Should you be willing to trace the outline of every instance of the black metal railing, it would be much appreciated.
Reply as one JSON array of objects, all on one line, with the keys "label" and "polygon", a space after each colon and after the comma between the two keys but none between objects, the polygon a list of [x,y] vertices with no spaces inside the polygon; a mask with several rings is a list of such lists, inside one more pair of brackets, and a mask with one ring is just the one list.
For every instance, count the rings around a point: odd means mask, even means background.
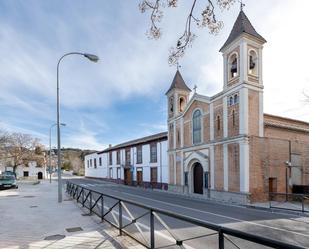
[{"label": "black metal railing", "polygon": [[233,229],[221,226],[213,223],[207,222],[194,218],[157,208],[137,202],[99,192],[74,183],[70,181],[66,181],[66,192],[74,199],[84,207],[88,209],[90,215],[95,214],[100,217],[102,221],[106,221],[118,229],[120,235],[125,234],[132,238],[147,248],[153,249],[170,248],[177,246],[184,248],[217,248],[221,249],[228,248],[261,248],[262,245],[266,248],[295,249],[305,248],[303,247],[287,244],[282,242]]},{"label": "black metal railing", "polygon": [[269,193],[269,208],[274,209],[280,209],[284,210],[295,211],[305,213],[309,213],[309,195],[307,194],[284,193],[283,193]]}]

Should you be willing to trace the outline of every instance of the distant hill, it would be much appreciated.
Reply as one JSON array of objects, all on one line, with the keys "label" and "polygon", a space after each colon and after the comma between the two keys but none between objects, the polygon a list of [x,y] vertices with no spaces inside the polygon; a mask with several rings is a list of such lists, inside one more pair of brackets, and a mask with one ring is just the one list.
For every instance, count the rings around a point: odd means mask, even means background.
[{"label": "distant hill", "polygon": [[[63,168],[67,170],[73,170],[74,174],[80,175],[84,175],[84,159],[86,155],[91,154],[96,152],[98,151],[92,150],[84,150],[76,148],[63,148],[61,149],[62,155]],[[56,159],[53,160],[56,160],[57,154],[57,149],[52,149],[52,157]]]}]

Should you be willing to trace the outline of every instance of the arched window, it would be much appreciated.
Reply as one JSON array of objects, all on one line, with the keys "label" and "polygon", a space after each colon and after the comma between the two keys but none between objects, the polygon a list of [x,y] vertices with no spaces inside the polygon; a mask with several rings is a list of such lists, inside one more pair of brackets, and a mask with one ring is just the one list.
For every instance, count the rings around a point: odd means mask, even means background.
[{"label": "arched window", "polygon": [[193,126],[193,144],[200,143],[201,141],[201,126],[202,128],[201,121],[201,112],[200,110],[196,110],[193,115],[193,122],[192,120]]},{"label": "arched window", "polygon": [[229,104],[230,106],[233,105],[233,99],[232,95],[229,99]]},{"label": "arched window", "polygon": [[237,53],[233,53],[229,58],[228,65],[229,63],[229,79],[232,79],[238,76],[238,58]]},{"label": "arched window", "polygon": [[249,74],[256,75],[257,77],[258,73],[258,59],[256,51],[252,50],[250,50],[249,53],[248,66],[249,70]]},{"label": "arched window", "polygon": [[221,130],[220,123],[221,125],[220,116],[217,116],[217,129],[219,132],[220,128]]},{"label": "arched window", "polygon": [[172,96],[170,99],[170,112],[173,113],[174,109],[174,100]]},{"label": "arched window", "polygon": [[179,102],[179,108],[180,112],[183,112],[185,108],[185,99],[182,97],[180,97]]},{"label": "arched window", "polygon": [[234,128],[235,125],[235,110],[233,110],[232,113],[232,124]]},{"label": "arched window", "polygon": [[234,104],[237,104],[238,102],[238,95],[236,93],[234,96]]}]

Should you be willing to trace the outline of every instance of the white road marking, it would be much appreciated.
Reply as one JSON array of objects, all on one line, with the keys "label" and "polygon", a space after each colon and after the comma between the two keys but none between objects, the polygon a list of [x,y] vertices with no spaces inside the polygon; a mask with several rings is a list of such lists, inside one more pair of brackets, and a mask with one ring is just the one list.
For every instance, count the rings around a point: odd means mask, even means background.
[{"label": "white road marking", "polygon": [[[286,232],[298,235],[308,237],[309,239],[309,235],[293,231],[286,230],[284,229],[271,226],[257,223],[240,219],[227,216],[214,213],[208,211],[204,211],[188,207],[162,201],[151,198],[140,196],[133,194],[131,194],[126,192],[122,192],[115,190],[111,190],[115,192],[121,192],[119,193],[124,194],[135,197],[149,200],[153,201],[167,205],[171,206],[178,207],[196,212],[207,214],[209,214],[223,218],[229,219],[232,220],[239,222],[243,222],[251,225],[255,225],[257,226],[264,227],[272,229],[279,231]],[[104,185],[100,184],[96,184],[96,186],[103,186],[104,188]],[[195,218],[191,216],[189,214],[188,216],[193,218]]]},{"label": "white road marking", "polygon": [[[176,243],[176,240],[170,236],[167,235],[162,232],[158,231],[155,231],[155,234],[164,238],[173,243]],[[142,227],[147,230],[150,231],[150,227],[146,225],[139,222],[137,222],[133,224],[138,227],[138,226]],[[130,222],[132,222],[132,218],[129,217],[125,215],[122,215],[122,217]],[[114,210],[111,210],[111,213],[115,215],[119,216],[119,212]],[[186,246],[186,248],[191,249],[195,249],[195,248],[190,246],[185,243],[182,244]],[[147,240],[145,239],[142,231],[138,229],[141,235],[145,240],[147,243]],[[109,207],[105,205],[104,204],[104,209],[110,210],[109,209]],[[100,203],[96,204],[100,207],[101,207],[101,204]]]},{"label": "white road marking", "polygon": [[[196,212],[202,213],[209,214],[223,218],[225,218],[236,221],[259,226],[269,228],[280,231],[287,232],[303,236],[308,237],[309,237],[309,235],[308,235],[301,233],[287,230],[280,228],[270,226],[253,222],[248,221],[223,215],[218,214],[207,211],[204,211],[192,208],[166,202],[158,200],[151,198],[139,196],[132,194],[124,192],[121,193],[129,195],[136,197],[145,199],[161,203],[176,207],[178,207]],[[195,217],[190,216],[193,218]]]}]

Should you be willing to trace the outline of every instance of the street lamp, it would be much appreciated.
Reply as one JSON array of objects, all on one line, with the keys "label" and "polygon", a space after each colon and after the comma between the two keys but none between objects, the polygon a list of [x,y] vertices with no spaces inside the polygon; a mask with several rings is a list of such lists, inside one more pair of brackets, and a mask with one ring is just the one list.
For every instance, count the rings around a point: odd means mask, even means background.
[{"label": "street lamp", "polygon": [[[53,127],[57,125],[57,123],[54,123],[54,124],[50,126],[49,133],[49,168],[50,180],[50,184],[51,182],[51,132]],[[60,123],[61,126],[66,126],[66,124],[64,123]]]},{"label": "street lamp", "polygon": [[99,57],[95,55],[86,53],[75,52],[65,53],[62,57],[61,56],[57,64],[57,140],[58,168],[58,202],[61,203],[62,201],[62,190],[61,171],[61,162],[60,147],[61,149],[60,140],[60,112],[59,93],[59,67],[60,63],[64,57],[71,55],[80,55],[85,57],[91,61],[93,62],[97,62],[99,59]]}]

